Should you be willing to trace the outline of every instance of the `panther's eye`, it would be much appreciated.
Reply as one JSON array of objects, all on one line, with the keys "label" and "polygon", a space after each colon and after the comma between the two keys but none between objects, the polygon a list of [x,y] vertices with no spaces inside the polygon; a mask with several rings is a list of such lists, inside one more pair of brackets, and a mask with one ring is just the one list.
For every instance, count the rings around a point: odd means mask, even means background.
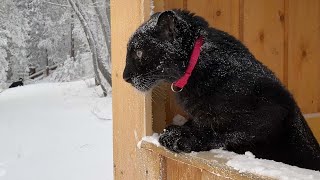
[{"label": "panther's eye", "polygon": [[136,52],[136,56],[139,58],[141,58],[143,53],[141,50],[137,50]]}]

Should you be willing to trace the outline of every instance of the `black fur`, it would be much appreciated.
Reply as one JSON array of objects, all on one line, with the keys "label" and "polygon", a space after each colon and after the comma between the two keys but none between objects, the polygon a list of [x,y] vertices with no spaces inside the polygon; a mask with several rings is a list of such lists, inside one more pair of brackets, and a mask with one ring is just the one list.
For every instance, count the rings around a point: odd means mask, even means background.
[{"label": "black fur", "polygon": [[24,84],[23,83],[23,79],[21,78],[20,77],[19,81],[14,82],[8,87],[11,88],[18,87],[19,86],[23,86]]},{"label": "black fur", "polygon": [[184,74],[195,40],[200,36],[204,36],[204,42],[198,62],[187,84],[181,93],[176,93],[177,99],[186,112],[192,117],[184,126],[171,125],[165,129],[159,140],[162,145],[175,152],[206,151],[215,148],[222,148],[239,153],[250,151],[259,158],[270,159],[305,168],[320,170],[320,148],[291,94],[285,88],[271,71],[256,59],[242,43],[225,32],[209,27],[205,20],[186,11],[174,10],[155,14],[134,33],[128,44],[126,65],[123,75],[125,80],[141,91],[150,91],[158,82],[165,81],[171,83],[175,81]]}]

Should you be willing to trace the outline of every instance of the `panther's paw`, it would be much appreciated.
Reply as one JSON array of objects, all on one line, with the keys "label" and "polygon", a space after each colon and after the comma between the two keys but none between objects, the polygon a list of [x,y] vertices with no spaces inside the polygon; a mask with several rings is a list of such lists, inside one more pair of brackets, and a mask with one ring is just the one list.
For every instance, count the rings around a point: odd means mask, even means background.
[{"label": "panther's paw", "polygon": [[188,153],[192,151],[193,149],[192,145],[193,146],[192,142],[194,141],[192,135],[190,131],[190,128],[182,126],[173,125],[169,126],[168,126],[160,136],[159,139],[160,144],[164,146],[168,149],[175,152],[186,152]]}]

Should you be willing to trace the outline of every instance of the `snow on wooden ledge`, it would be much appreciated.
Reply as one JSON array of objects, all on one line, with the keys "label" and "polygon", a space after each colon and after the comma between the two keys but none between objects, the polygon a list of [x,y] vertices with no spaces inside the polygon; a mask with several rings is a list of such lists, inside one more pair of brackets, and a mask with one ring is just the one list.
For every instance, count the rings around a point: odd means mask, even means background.
[{"label": "snow on wooden ledge", "polygon": [[153,136],[144,137],[138,145],[139,148],[142,148],[165,157],[175,160],[181,163],[184,163],[197,168],[201,170],[207,171],[214,175],[222,178],[223,179],[269,179],[292,180],[320,180],[320,172],[301,168],[270,160],[261,159],[255,158],[253,154],[247,151],[244,155],[241,155],[231,152],[219,149],[215,149],[208,152],[177,153],[169,151],[160,145],[158,141],[158,135],[154,134]]}]

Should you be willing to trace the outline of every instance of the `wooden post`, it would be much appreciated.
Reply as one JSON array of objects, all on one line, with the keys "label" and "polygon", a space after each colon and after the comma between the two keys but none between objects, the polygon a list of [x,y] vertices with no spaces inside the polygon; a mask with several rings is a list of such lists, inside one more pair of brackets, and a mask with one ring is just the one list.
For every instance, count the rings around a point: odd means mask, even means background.
[{"label": "wooden post", "polygon": [[70,37],[71,35],[70,42],[70,47],[71,45],[70,50],[70,57],[74,59],[72,60],[75,61],[75,50],[74,37],[73,33],[74,29],[74,13],[72,9],[71,20],[71,24]]},{"label": "wooden post", "polygon": [[45,78],[46,77],[49,76],[49,66],[46,66],[44,73]]},{"label": "wooden post", "polygon": [[112,55],[112,76],[113,88],[112,92],[113,102],[113,126],[114,172],[114,179],[151,179],[158,176],[153,174],[154,168],[148,170],[150,161],[155,164],[161,160],[159,156],[155,157],[145,150],[137,148],[137,144],[143,136],[150,135],[152,131],[151,98],[151,94],[144,94],[137,91],[123,80],[122,76],[125,65],[127,43],[129,38],[138,27],[142,23],[150,16],[150,1],[146,0],[111,0],[110,2],[111,12],[111,33],[112,41],[111,45]]}]

